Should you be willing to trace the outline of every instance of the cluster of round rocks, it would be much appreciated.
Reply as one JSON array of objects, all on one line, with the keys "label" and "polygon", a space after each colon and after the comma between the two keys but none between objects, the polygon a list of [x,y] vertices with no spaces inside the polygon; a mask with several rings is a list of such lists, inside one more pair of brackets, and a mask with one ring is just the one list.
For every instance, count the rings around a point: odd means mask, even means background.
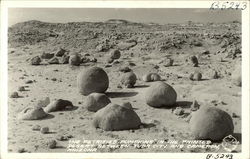
[{"label": "cluster of round rocks", "polygon": [[[108,96],[105,93],[109,86],[109,78],[106,72],[101,67],[89,67],[91,68],[86,68],[79,73],[77,77],[77,86],[81,94],[87,97],[83,104],[85,108],[89,111],[95,112],[93,122],[93,127],[100,128],[106,131],[110,131],[134,129],[138,129],[142,124],[141,119],[133,109],[132,105],[128,102],[120,104],[120,105],[112,103]],[[208,107],[204,106],[200,108],[195,107],[194,110],[195,110],[189,122],[191,131],[195,139],[209,139],[213,141],[217,141],[221,140],[226,136],[233,133],[234,127],[231,116],[226,112],[220,109],[213,107]],[[154,108],[167,107],[171,108],[171,107],[175,106],[177,98],[177,93],[172,86],[162,81],[160,76],[156,73],[148,73],[142,77],[142,80],[146,82],[154,82],[146,90],[144,95],[146,104]],[[18,114],[18,118],[22,120],[35,120],[47,117],[49,112],[71,109],[74,105],[69,101],[60,99],[49,103],[43,104],[46,106],[36,107],[30,107],[26,108]],[[124,69],[120,83],[127,88],[132,88],[136,85],[137,76],[132,70]],[[238,65],[232,76],[234,82],[237,86],[241,86],[241,73],[239,76],[240,68]],[[79,61],[83,61],[77,54],[69,57],[69,62],[73,65],[77,65]],[[196,72],[190,75],[189,79],[199,81],[202,77],[201,73]],[[120,52],[116,51],[113,51],[110,56],[112,60],[120,58]],[[198,61],[196,57],[191,57],[190,59],[194,67],[198,67]],[[51,146],[54,147],[56,143],[54,141]],[[42,132],[47,132],[47,130],[43,130]],[[173,61],[170,62],[172,66]]]},{"label": "cluster of round rocks", "polygon": [[45,52],[40,55],[41,56],[36,56],[31,59],[30,60],[30,64],[33,65],[40,65],[43,61],[47,61],[47,64],[69,64],[73,66],[79,66],[82,64],[90,62],[97,62],[97,59],[93,57],[92,56],[91,58],[89,54],[85,54],[84,56],[79,55],[81,54],[75,53],[69,54],[69,52],[61,48],[58,52],[54,54],[55,53],[45,53]]},{"label": "cluster of round rocks", "polygon": [[[93,124],[96,128],[100,128],[104,130],[111,131],[117,130],[136,129],[140,127],[141,121],[139,117],[133,109],[131,103],[124,103],[120,105],[112,103],[110,99],[105,95],[105,91],[107,90],[109,83],[108,75],[106,73],[102,68],[97,67],[93,67],[83,70],[78,76],[78,80],[77,80],[79,91],[82,95],[86,95],[88,96],[84,104],[84,106],[90,111],[96,112],[94,116]],[[191,131],[195,139],[209,139],[215,141],[221,140],[226,136],[233,133],[234,128],[231,116],[223,110],[213,107],[207,107],[203,106],[195,112],[190,121],[190,125]],[[155,73],[149,73],[142,78],[145,82],[149,82],[154,81],[149,88],[147,88],[144,95],[147,105],[157,108],[162,107],[167,107],[171,108],[175,105],[177,98],[177,94],[174,88],[170,85],[162,81],[159,75]],[[132,71],[125,73],[120,82],[129,88],[133,87],[136,81],[136,76]]]}]

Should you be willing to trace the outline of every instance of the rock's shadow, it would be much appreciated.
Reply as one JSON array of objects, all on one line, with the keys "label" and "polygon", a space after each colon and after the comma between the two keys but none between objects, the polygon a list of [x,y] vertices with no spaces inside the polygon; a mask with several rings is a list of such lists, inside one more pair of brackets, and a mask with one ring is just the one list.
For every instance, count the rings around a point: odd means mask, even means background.
[{"label": "rock's shadow", "polygon": [[56,134],[58,132],[49,131],[51,132],[47,132],[46,134]]},{"label": "rock's shadow", "polygon": [[56,146],[56,149],[66,149],[66,147],[62,146]]},{"label": "rock's shadow", "polygon": [[191,107],[192,103],[193,102],[187,101],[177,101],[174,106],[175,107],[189,108]]},{"label": "rock's shadow", "polygon": [[144,127],[142,128],[149,128],[157,126],[153,123],[142,123],[140,124]]},{"label": "rock's shadow", "polygon": [[192,104],[192,102],[188,101],[177,101],[174,105],[168,106],[155,107],[153,108],[160,109],[173,109],[177,107],[187,108],[191,108],[190,107]]},{"label": "rock's shadow", "polygon": [[51,114],[49,114],[44,118],[38,120],[46,120],[54,118],[55,116]]},{"label": "rock's shadow", "polygon": [[145,88],[150,86],[148,85],[138,85],[134,86],[134,88]]},{"label": "rock's shadow", "polygon": [[76,106],[68,106],[63,110],[61,111],[73,111],[78,109],[80,107]]},{"label": "rock's shadow", "polygon": [[106,95],[111,98],[117,98],[126,97],[130,97],[134,96],[138,94],[138,92],[107,92]]},{"label": "rock's shadow", "polygon": [[199,81],[206,81],[210,79],[208,79],[202,79]]},{"label": "rock's shadow", "polygon": [[237,139],[237,142],[238,140],[241,145],[242,143],[242,134],[240,133],[233,133],[235,134],[231,135]]}]

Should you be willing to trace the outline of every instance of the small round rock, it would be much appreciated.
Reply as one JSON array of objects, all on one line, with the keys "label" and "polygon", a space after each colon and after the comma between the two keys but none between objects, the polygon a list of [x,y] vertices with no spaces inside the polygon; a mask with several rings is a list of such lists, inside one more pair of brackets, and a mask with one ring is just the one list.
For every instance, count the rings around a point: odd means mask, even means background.
[{"label": "small round rock", "polygon": [[77,54],[73,54],[75,55],[71,55],[69,59],[69,64],[75,66],[79,66],[80,65],[82,61],[81,57]]},{"label": "small round rock", "polygon": [[150,73],[146,74],[142,77],[143,81],[148,82],[156,81],[160,81],[161,79],[160,75],[156,73]]},{"label": "small round rock", "polygon": [[19,88],[18,86],[18,91],[25,91],[25,87],[24,86],[20,86]]},{"label": "small round rock", "polygon": [[44,134],[48,133],[49,131],[49,127],[42,127],[40,130],[41,133]]},{"label": "small round rock", "polygon": [[112,102],[110,100],[105,94],[101,93],[90,93],[92,94],[88,95],[84,103],[84,107],[88,109],[87,110],[95,112],[104,107],[110,103]]},{"label": "small round rock", "polygon": [[190,74],[189,79],[195,81],[201,81],[202,77],[202,74],[200,72],[197,72]]},{"label": "small round rock", "polygon": [[50,140],[46,142],[46,146],[50,149],[52,149],[56,148],[57,144],[56,140]]},{"label": "small round rock", "polygon": [[13,92],[12,94],[11,92],[10,98],[18,98],[19,97],[18,92]]},{"label": "small round rock", "polygon": [[137,78],[135,74],[136,73],[131,72],[127,72],[125,73],[124,73],[122,77],[120,83],[121,81],[121,84],[128,88],[133,88],[136,82]]}]

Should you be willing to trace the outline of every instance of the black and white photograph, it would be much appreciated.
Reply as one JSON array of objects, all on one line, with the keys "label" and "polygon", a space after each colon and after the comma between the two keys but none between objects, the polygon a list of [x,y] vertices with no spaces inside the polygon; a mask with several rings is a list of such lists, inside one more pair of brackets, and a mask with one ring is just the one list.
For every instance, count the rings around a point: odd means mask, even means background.
[{"label": "black and white photograph", "polygon": [[221,0],[216,3],[212,3],[206,8],[161,7],[157,8],[129,7],[59,7],[7,7],[7,39],[3,39],[7,45],[6,52],[0,52],[7,56],[6,66],[7,78],[6,89],[7,105],[0,105],[6,108],[7,144],[6,150],[8,154],[63,153],[73,154],[78,153],[97,154],[108,153],[122,153],[154,153],[159,154],[176,153],[209,153],[202,158],[214,159],[213,153],[223,154],[222,158],[234,158],[233,154],[241,154],[243,150],[243,127],[248,126],[242,124],[244,112],[249,119],[249,108],[245,109],[242,103],[249,103],[242,98],[244,93],[243,86],[248,86],[249,81],[242,82],[242,75],[249,79],[248,71],[244,74],[242,64],[245,57],[249,59],[249,52],[244,52],[243,45],[242,23],[250,20],[243,18],[243,11],[248,9],[248,3],[242,2],[237,6],[241,9],[230,9],[229,3],[223,6]]}]

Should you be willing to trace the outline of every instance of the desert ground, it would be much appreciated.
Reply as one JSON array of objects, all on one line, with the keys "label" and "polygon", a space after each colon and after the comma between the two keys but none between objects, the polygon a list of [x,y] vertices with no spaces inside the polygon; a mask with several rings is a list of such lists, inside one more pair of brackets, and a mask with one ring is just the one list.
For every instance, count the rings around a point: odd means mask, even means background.
[{"label": "desert ground", "polygon": [[[18,98],[8,98],[8,152],[67,152],[68,140],[147,140],[156,139],[168,141],[175,140],[179,141],[186,140],[192,140],[188,120],[192,103],[195,99],[200,106],[212,106],[222,109],[232,116],[234,127],[234,136],[240,142],[235,152],[241,152],[241,87],[234,85],[231,76],[236,64],[241,62],[241,26],[240,22],[220,23],[199,23],[167,24],[163,25],[151,23],[135,23],[123,20],[111,20],[104,22],[92,22],[50,23],[35,21],[30,21],[19,23],[8,28],[8,91],[10,96],[13,92],[18,92]],[[106,93],[112,103],[120,104],[124,102],[130,102],[134,110],[140,118],[144,126],[134,130],[110,131],[95,128],[92,124],[94,112],[87,111],[83,104],[86,97],[80,94],[77,87],[77,76],[82,69],[97,66],[103,68],[109,77],[109,87]],[[155,108],[147,105],[144,98],[144,92],[153,82],[146,82],[142,80],[142,76],[150,72],[158,73],[164,81],[173,87],[177,93],[177,101],[174,108]],[[71,101],[75,109],[53,112],[49,113],[49,117],[39,120],[21,120],[17,118],[19,112],[28,107],[36,106],[39,100],[43,100],[48,96],[51,102],[55,99],[62,99]],[[96,152],[227,152],[222,146],[218,149],[186,148],[147,148],[131,146],[127,148],[104,148]],[[61,57],[55,55],[61,50],[64,50],[64,54],[77,54],[90,60],[78,66],[60,63]],[[124,73],[120,70],[125,67],[129,67],[138,77],[134,88],[127,88],[120,86],[120,79]],[[31,59],[36,56],[40,56],[45,53],[53,53],[59,60],[59,64],[48,64],[49,59],[43,59],[39,65],[31,65]],[[119,50],[121,54],[120,58],[111,63],[107,62],[110,52],[115,49]],[[189,79],[190,74],[196,71],[202,72],[202,80],[196,81]],[[194,67],[186,60],[193,55],[197,56],[199,63],[198,67]],[[42,133],[32,129],[37,125],[44,127],[49,127],[49,133]],[[165,67],[162,61],[168,57],[174,60],[173,65]],[[48,140],[56,140],[57,146],[52,149],[45,145]],[[176,107],[181,107],[185,114],[177,115],[173,112]],[[218,74],[218,78],[212,78],[215,70]],[[62,141],[57,138],[63,135],[67,138]],[[221,145],[222,142],[212,142],[212,145]],[[22,85],[26,91],[17,91]]]}]

